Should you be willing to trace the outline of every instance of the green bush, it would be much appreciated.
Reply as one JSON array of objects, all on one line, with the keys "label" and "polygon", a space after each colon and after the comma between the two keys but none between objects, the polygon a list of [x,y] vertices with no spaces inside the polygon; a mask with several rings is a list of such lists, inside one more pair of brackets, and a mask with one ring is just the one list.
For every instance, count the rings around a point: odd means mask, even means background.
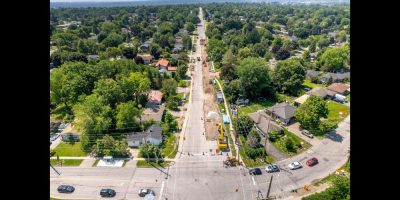
[{"label": "green bush", "polygon": [[56,152],[52,147],[50,150],[50,157],[53,157],[56,153]]}]

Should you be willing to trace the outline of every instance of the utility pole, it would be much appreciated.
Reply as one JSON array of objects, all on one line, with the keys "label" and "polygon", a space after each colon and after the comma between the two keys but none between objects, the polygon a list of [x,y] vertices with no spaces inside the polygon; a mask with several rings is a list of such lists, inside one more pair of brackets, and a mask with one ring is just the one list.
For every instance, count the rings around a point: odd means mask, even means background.
[{"label": "utility pole", "polygon": [[50,167],[59,175],[61,174],[50,164]]},{"label": "utility pole", "polygon": [[266,197],[267,200],[269,197],[271,187],[273,178],[273,175],[271,175],[271,176],[268,189]]},{"label": "utility pole", "polygon": [[[264,159],[266,159],[266,155],[265,154],[266,154],[266,150],[267,140],[268,139],[267,135],[270,129],[270,122],[272,117],[273,111],[274,113],[273,109],[272,107],[271,116],[269,119],[267,128],[267,132],[265,136],[265,142],[264,147],[265,147],[264,155]],[[260,115],[261,117],[261,112]]]}]

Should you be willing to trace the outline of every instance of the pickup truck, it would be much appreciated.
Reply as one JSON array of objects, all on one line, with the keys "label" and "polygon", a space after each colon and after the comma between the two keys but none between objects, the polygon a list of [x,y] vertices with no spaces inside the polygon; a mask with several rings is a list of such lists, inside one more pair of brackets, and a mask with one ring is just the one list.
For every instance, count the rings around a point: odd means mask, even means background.
[{"label": "pickup truck", "polygon": [[315,137],[310,133],[308,133],[310,132],[306,130],[302,130],[301,133],[306,136],[310,138],[311,138]]}]

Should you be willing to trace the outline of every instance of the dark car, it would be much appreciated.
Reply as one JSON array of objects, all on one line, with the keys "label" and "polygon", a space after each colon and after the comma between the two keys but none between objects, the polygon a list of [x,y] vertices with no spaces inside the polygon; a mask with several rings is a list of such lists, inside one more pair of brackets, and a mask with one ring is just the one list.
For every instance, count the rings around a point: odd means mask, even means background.
[{"label": "dark car", "polygon": [[150,190],[152,189],[141,189],[138,194],[140,197],[144,197],[148,194],[152,194],[154,197],[155,195],[154,191]]},{"label": "dark car", "polygon": [[253,168],[249,170],[249,174],[252,175],[261,175],[262,173],[261,169],[259,168]]},{"label": "dark car", "polygon": [[313,166],[317,164],[318,164],[318,159],[314,157],[310,159],[305,163],[309,166]]},{"label": "dark car", "polygon": [[102,189],[100,192],[101,197],[114,197],[116,194],[115,190],[111,189]]},{"label": "dark car", "polygon": [[60,185],[57,189],[58,192],[61,193],[70,193],[74,192],[75,188],[73,186],[67,185]]}]

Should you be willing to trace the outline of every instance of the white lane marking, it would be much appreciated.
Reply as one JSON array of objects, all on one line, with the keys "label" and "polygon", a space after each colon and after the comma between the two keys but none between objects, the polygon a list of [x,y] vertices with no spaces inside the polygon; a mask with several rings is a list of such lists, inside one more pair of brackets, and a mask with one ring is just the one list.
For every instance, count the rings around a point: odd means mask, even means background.
[{"label": "white lane marking", "polygon": [[159,200],[161,200],[163,192],[165,181],[162,181],[161,192],[160,190]]},{"label": "white lane marking", "polygon": [[251,176],[253,183],[254,187],[256,185],[255,181],[254,176]]}]

